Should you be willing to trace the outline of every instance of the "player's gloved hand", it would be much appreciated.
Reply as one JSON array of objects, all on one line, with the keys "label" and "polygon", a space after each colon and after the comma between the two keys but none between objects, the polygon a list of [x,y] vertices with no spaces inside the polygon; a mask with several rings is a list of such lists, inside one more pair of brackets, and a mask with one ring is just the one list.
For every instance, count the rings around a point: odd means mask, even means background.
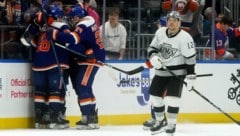
[{"label": "player's gloved hand", "polygon": [[194,74],[190,74],[186,76],[185,80],[187,89],[190,90],[192,90],[194,88],[194,84],[196,79],[196,75]]},{"label": "player's gloved hand", "polygon": [[24,36],[21,36],[20,41],[22,44],[23,45],[28,47],[31,46],[31,45]]},{"label": "player's gloved hand", "polygon": [[95,55],[92,49],[90,49],[86,50],[86,54],[85,52],[86,55],[86,59],[87,57],[86,61],[89,63],[96,63],[96,60]]},{"label": "player's gloved hand", "polygon": [[148,58],[145,62],[146,67],[149,68],[153,68],[153,67],[149,59]]},{"label": "player's gloved hand", "polygon": [[162,62],[159,56],[158,55],[155,55],[151,56],[149,60],[153,67],[157,69],[163,68],[162,67]]}]

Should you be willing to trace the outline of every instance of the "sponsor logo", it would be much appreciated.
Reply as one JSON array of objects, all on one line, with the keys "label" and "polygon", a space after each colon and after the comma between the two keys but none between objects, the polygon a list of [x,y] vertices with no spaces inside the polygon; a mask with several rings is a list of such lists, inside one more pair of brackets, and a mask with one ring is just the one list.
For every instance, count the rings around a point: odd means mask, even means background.
[{"label": "sponsor logo", "polygon": [[31,79],[11,79],[11,83],[10,81],[11,86],[31,86]]},{"label": "sponsor logo", "polygon": [[32,93],[30,86],[31,88],[32,83],[30,78],[13,78],[8,82],[10,82],[9,93],[9,97],[13,99],[25,99],[33,97],[33,91]]},{"label": "sponsor logo", "polygon": [[237,69],[237,73],[236,75],[232,74],[231,75],[230,81],[233,82],[234,86],[229,88],[228,90],[228,94],[226,95],[228,95],[228,99],[233,100],[235,100],[238,105],[240,105],[240,79],[239,81],[240,75],[240,69]]},{"label": "sponsor logo", "polygon": [[150,73],[148,68],[145,68],[145,70],[141,72],[141,83],[140,81],[141,85],[141,95],[137,96],[137,100],[139,104],[143,106],[146,105],[147,105],[147,104],[149,100],[149,94],[150,78]]},{"label": "sponsor logo", "polygon": [[[119,73],[119,84],[118,82],[117,87],[122,88],[140,88],[140,95],[138,95],[136,99],[137,99],[138,104],[142,106],[147,105],[147,104],[149,100],[149,95],[150,77],[150,71],[147,67],[144,71],[142,71],[140,76],[138,75],[132,75],[130,76],[126,74]],[[137,89],[130,89],[126,90],[122,90],[121,92],[124,93],[135,93]]]},{"label": "sponsor logo", "polygon": [[121,74],[120,72],[119,76],[120,82],[116,85],[119,87],[139,87],[140,86],[140,82],[142,80],[138,77],[135,77],[124,74]]},{"label": "sponsor logo", "polygon": [[10,91],[10,97],[13,98],[29,98],[33,97],[33,92],[30,92],[18,91],[15,90],[13,91],[14,90]]}]

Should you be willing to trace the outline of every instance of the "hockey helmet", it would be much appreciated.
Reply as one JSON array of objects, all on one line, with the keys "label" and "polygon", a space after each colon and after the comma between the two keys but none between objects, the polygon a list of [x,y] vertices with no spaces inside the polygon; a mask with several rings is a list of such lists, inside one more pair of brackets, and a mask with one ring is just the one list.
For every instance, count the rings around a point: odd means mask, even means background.
[{"label": "hockey helmet", "polygon": [[47,10],[48,15],[56,19],[56,18],[60,18],[64,16],[64,12],[59,6],[55,5],[50,5]]},{"label": "hockey helmet", "polygon": [[86,11],[79,5],[77,4],[72,6],[71,7],[71,8],[69,12],[68,13],[68,14],[70,17],[79,16],[77,17],[81,18],[87,15]]},{"label": "hockey helmet", "polygon": [[175,18],[179,20],[181,20],[181,18],[179,12],[175,11],[171,11],[167,16],[167,20],[170,18]]}]

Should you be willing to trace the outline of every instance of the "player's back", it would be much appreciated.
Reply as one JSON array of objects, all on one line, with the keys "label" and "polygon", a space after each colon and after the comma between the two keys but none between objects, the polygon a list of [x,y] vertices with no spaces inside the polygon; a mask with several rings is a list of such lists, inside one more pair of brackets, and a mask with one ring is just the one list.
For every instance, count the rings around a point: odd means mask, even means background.
[{"label": "player's back", "polygon": [[[47,32],[41,32],[38,37],[37,45],[35,54],[34,55],[33,66],[33,70],[40,71],[48,70],[54,68],[58,66],[56,59],[58,59],[61,66],[65,68],[68,68],[68,52],[65,50],[59,47],[51,45],[55,43],[52,40],[51,42],[51,37],[49,36]],[[51,27],[53,27],[58,30],[63,32],[69,29],[65,23],[55,22],[51,24]],[[53,48],[52,46],[53,46],[55,47]],[[59,58],[56,58],[57,57]]]},{"label": "player's back", "polygon": [[85,46],[87,50],[88,49],[93,49],[95,56],[97,60],[105,61],[105,52],[103,44],[101,38],[99,28],[96,24],[94,19],[90,16],[86,16],[85,18],[86,18],[85,20],[78,23],[76,28],[75,30],[80,36],[80,44]]}]

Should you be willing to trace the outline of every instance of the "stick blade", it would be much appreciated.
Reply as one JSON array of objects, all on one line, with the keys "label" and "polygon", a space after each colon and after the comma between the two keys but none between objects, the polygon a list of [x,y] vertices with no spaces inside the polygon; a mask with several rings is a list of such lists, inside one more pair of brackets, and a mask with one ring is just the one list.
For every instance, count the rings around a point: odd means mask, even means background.
[{"label": "stick blade", "polygon": [[144,67],[142,66],[139,67],[130,71],[126,72],[129,76],[130,75],[136,74],[144,70]]}]

